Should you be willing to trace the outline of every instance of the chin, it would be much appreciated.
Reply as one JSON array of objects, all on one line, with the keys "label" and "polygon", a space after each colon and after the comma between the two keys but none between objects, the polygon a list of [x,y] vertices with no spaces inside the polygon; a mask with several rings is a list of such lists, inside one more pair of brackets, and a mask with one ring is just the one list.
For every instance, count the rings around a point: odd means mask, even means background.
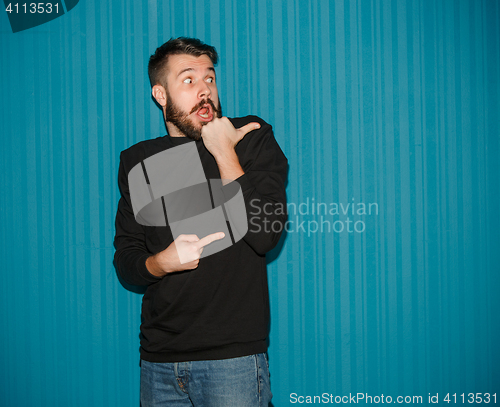
[{"label": "chin", "polygon": [[192,139],[190,140],[198,141],[202,139],[202,125],[198,126],[193,126],[189,128],[185,128],[183,132],[187,138]]},{"label": "chin", "polygon": [[197,133],[186,134],[186,137],[192,140],[197,141],[202,140],[201,131],[198,135]]}]

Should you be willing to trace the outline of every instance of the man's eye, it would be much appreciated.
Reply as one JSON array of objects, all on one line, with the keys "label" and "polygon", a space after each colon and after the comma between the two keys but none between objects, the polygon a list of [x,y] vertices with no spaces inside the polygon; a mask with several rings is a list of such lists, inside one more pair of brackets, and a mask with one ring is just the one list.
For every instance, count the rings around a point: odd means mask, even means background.
[{"label": "man's eye", "polygon": [[187,83],[192,83],[192,79],[191,78],[187,78],[182,82]]},{"label": "man's eye", "polygon": [[206,81],[209,83],[213,83],[214,82],[214,78],[209,77]]}]

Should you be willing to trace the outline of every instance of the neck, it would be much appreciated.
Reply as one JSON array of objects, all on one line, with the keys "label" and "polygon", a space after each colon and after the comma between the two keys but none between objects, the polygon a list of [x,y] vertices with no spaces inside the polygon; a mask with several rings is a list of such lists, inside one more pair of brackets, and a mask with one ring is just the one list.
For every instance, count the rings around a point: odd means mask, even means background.
[{"label": "neck", "polygon": [[171,137],[186,137],[175,125],[170,122],[166,121],[165,123],[167,132]]}]

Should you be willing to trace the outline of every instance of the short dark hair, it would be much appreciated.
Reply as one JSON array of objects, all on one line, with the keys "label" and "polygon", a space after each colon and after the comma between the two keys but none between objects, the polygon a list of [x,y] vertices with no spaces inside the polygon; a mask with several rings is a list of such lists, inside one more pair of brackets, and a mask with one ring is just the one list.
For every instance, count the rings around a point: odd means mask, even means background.
[{"label": "short dark hair", "polygon": [[168,41],[156,49],[155,53],[150,57],[148,65],[148,73],[150,81],[152,87],[158,84],[166,87],[166,69],[169,55],[174,55],[185,54],[197,57],[203,55],[207,55],[215,66],[218,61],[218,55],[216,49],[212,46],[206,44],[198,39],[185,37],[181,37],[177,38],[172,38]]}]

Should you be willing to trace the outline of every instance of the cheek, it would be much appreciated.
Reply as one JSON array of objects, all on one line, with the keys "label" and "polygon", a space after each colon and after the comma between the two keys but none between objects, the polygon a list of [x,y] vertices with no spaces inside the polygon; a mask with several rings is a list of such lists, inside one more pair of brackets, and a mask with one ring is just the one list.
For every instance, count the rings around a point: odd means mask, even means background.
[{"label": "cheek", "polygon": [[196,100],[191,94],[184,92],[179,94],[177,100],[178,100],[178,104],[183,110],[188,111],[196,104]]},{"label": "cheek", "polygon": [[217,107],[219,107],[219,102],[218,91],[216,87],[211,93],[211,98],[213,102],[214,102]]}]

